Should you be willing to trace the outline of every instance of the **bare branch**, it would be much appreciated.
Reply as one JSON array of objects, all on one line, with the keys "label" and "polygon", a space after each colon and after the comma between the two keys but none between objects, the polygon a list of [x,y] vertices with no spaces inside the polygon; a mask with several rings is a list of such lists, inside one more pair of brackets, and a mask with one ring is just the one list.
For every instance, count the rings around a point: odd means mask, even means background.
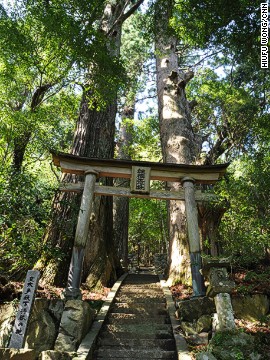
[{"label": "bare branch", "polygon": [[121,18],[121,22],[123,22],[135,12],[144,1],[145,0],[140,0],[134,5],[124,14],[122,20]]},{"label": "bare branch", "polygon": [[109,31],[107,32],[107,36],[108,36],[112,33],[114,29],[117,25],[122,23],[134,13],[144,1],[145,0],[138,0],[136,4],[131,7],[126,13],[122,13],[116,20]]},{"label": "bare branch", "polygon": [[45,93],[54,85],[49,83],[50,84],[45,84],[41,86],[38,87],[35,91],[32,97],[31,106],[30,104],[31,110],[32,111],[33,111],[39,106],[42,101],[43,97],[44,99]]},{"label": "bare branch", "polygon": [[181,76],[181,78],[177,85],[178,89],[183,88],[184,88],[189,81],[194,77],[194,72],[190,70],[189,70],[183,74],[179,75]]},{"label": "bare branch", "polygon": [[58,182],[60,182],[60,180],[61,180],[59,175],[58,174],[55,170],[55,167],[53,165],[52,160],[50,163],[50,167]]},{"label": "bare branch", "polygon": [[228,133],[226,131],[222,131],[224,132],[219,133],[219,137],[216,142],[208,153],[205,160],[204,164],[209,165],[210,165],[214,164],[219,157],[226,151],[231,147],[231,141],[228,137]]},{"label": "bare branch", "polygon": [[205,56],[199,61],[195,64],[191,66],[194,67],[195,67],[199,65],[203,62],[204,62],[204,60],[215,55],[216,55],[222,51],[220,50],[215,52],[214,52]]},{"label": "bare branch", "polygon": [[195,107],[196,105],[197,107],[198,103],[195,99],[189,102],[189,104],[190,110],[192,111]]},{"label": "bare branch", "polygon": [[152,99],[157,97],[156,93],[155,95],[151,96],[148,96],[138,99],[135,100],[136,103],[142,101],[149,99]]},{"label": "bare branch", "polygon": [[187,84],[194,76],[194,72],[191,70],[190,70],[184,73],[184,79],[186,83]]}]

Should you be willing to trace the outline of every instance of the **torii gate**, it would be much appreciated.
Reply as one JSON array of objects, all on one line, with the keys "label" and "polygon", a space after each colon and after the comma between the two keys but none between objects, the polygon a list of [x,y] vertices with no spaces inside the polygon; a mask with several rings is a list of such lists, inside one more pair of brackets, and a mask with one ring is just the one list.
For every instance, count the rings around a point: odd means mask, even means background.
[{"label": "torii gate", "polygon": [[[194,184],[214,184],[223,176],[229,164],[209,165],[208,166],[150,162],[113,159],[105,159],[89,158],[77,156],[59,152],[61,153],[53,153],[53,161],[56,166],[61,167],[61,172],[76,174],[85,176],[85,182],[76,184],[66,183],[60,189],[64,191],[83,191],[77,225],[73,250],[70,266],[67,286],[65,292],[66,298],[77,298],[81,296],[80,287],[82,268],[91,212],[92,212],[94,194],[99,195],[119,196],[162,199],[167,200],[184,200],[185,202],[192,278],[193,296],[201,296],[205,295],[204,281],[201,272],[202,265],[200,239],[198,221],[198,214],[196,201],[206,201],[214,197],[212,194],[203,193],[194,189]],[[111,186],[101,186],[95,183],[98,177],[128,178],[132,180],[130,188],[117,187]],[[170,191],[150,189],[150,180],[156,180],[168,182],[179,182],[183,185],[183,190],[177,191]]]}]

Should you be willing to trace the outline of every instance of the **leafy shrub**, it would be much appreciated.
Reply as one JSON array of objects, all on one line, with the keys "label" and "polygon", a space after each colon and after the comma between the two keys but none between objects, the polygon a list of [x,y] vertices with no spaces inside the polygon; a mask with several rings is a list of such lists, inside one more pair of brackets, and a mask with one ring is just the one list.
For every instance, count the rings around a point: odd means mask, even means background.
[{"label": "leafy shrub", "polygon": [[12,275],[16,275],[23,269],[33,268],[32,267],[39,256],[44,246],[42,240],[43,232],[49,218],[51,199],[54,191],[53,185],[41,180],[33,174],[21,173],[23,174],[16,174],[9,172],[2,172],[0,175],[0,269],[7,274]]}]

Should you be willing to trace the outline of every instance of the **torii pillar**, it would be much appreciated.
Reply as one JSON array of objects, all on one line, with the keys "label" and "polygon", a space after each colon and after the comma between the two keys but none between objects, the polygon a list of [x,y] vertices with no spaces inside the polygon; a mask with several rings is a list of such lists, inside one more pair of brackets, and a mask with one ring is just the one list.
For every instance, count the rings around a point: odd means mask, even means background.
[{"label": "torii pillar", "polygon": [[64,292],[65,299],[81,299],[81,294],[80,287],[84,256],[88,233],[91,213],[93,208],[94,191],[95,187],[96,178],[99,174],[95,171],[91,170],[85,172],[85,180],[79,213],[78,218],[72,255],[69,271],[68,278],[67,286]]},{"label": "torii pillar", "polygon": [[192,283],[193,291],[193,296],[205,296],[205,290],[204,279],[202,273],[202,265],[201,250],[199,229],[198,220],[198,213],[197,206],[195,198],[195,192],[194,187],[195,179],[188,177],[184,177],[181,181],[184,189],[185,199],[185,204],[187,223],[189,246],[190,257],[191,265]]}]

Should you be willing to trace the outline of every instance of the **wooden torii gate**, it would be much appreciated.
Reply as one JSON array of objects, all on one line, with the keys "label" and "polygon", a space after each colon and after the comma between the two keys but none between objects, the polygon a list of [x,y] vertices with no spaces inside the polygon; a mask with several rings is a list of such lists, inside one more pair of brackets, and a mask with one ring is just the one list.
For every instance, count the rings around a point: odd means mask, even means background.
[{"label": "wooden torii gate", "polygon": [[[129,197],[150,198],[169,200],[184,200],[186,211],[192,279],[193,293],[194,296],[203,296],[205,292],[203,277],[201,273],[202,264],[200,239],[198,221],[198,215],[196,201],[209,201],[214,195],[195,190],[194,184],[215,184],[224,174],[229,164],[212,165],[207,166],[165,163],[160,163],[141,161],[136,161],[113,159],[102,159],[81,157],[69,154],[61,153],[53,153],[53,161],[56,166],[61,167],[62,172],[81,175],[85,176],[85,182],[76,184],[70,183],[62,184],[61,190],[66,191],[83,191],[77,225],[73,250],[70,266],[67,286],[65,292],[66,298],[77,298],[81,296],[80,288],[84,251],[87,239],[91,212],[92,212],[94,195],[124,196]],[[95,182],[98,177],[128,178],[132,180],[130,188],[117,187],[111,186],[102,186]],[[168,182],[176,182],[181,183],[183,188],[179,191],[171,191],[150,189],[150,180],[156,180]]]}]

